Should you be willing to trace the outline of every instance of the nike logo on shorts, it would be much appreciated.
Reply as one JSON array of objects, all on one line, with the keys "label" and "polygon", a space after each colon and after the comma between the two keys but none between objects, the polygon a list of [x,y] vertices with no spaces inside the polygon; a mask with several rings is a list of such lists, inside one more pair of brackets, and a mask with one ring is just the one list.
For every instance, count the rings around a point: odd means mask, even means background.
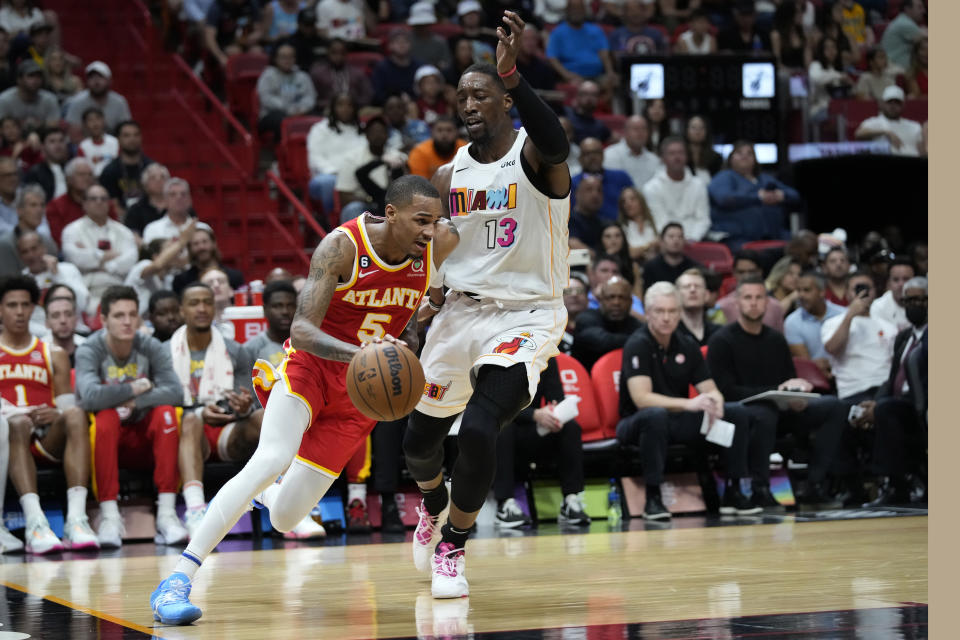
[{"label": "nike logo on shorts", "polygon": [[163,434],[168,434],[178,429],[177,428],[175,425],[174,427],[168,428],[163,430]]}]

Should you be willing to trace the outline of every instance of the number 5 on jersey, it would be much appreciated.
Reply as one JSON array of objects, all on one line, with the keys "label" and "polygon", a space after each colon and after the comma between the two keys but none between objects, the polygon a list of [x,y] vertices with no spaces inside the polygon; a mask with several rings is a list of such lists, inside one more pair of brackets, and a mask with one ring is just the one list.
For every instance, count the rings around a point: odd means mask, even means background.
[{"label": "number 5 on jersey", "polygon": [[365,317],[357,333],[358,339],[362,342],[367,342],[372,341],[378,338],[382,338],[385,334],[384,326],[390,323],[392,319],[391,314],[375,313],[368,313]]},{"label": "number 5 on jersey", "polygon": [[498,220],[494,219],[485,222],[487,233],[487,249],[494,249],[498,247],[510,247],[515,241],[515,233],[518,223],[514,218],[506,217]]}]

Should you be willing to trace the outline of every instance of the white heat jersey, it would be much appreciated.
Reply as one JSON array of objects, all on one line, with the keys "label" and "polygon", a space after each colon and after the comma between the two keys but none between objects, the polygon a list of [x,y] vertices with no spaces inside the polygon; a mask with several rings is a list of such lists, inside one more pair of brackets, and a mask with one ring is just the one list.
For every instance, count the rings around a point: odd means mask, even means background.
[{"label": "white heat jersey", "polygon": [[552,199],[538,190],[529,180],[521,165],[522,148],[527,137],[524,129],[520,129],[513,145],[506,155],[492,163],[482,164],[469,155],[469,144],[459,149],[453,161],[449,198],[450,217],[460,235],[459,245],[442,265],[444,284],[452,289],[494,299],[523,301],[559,299],[569,277],[568,258],[568,227],[570,198]]}]

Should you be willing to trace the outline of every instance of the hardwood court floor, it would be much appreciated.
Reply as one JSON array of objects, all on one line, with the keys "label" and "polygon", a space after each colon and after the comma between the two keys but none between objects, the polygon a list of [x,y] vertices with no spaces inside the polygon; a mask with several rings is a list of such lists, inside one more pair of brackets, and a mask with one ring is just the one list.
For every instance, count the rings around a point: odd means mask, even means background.
[{"label": "hardwood court floor", "polygon": [[[872,609],[881,617],[905,603],[927,602],[927,517],[898,517],[765,525],[477,539],[470,542],[467,569],[471,590],[470,599],[435,601],[429,596],[429,578],[413,570],[409,543],[309,547],[214,553],[199,573],[192,600],[204,609],[204,616],[191,627],[155,627],[148,606],[149,593],[174,565],[178,549],[161,556],[75,558],[54,561],[40,560],[0,565],[0,576],[16,599],[7,598],[7,631],[18,631],[15,612],[34,596],[47,607],[58,602],[128,628],[114,637],[147,637],[196,639],[455,637],[459,634],[711,618],[723,619],[770,614]],[[107,637],[105,621],[93,637]],[[918,636],[925,637],[925,608]],[[860,637],[894,638],[901,635],[856,635]],[[35,632],[33,637],[66,637]],[[718,637],[700,628],[700,637]],[[74,631],[69,637],[82,637],[86,632]],[[521,635],[506,633],[496,637],[509,638]]]}]

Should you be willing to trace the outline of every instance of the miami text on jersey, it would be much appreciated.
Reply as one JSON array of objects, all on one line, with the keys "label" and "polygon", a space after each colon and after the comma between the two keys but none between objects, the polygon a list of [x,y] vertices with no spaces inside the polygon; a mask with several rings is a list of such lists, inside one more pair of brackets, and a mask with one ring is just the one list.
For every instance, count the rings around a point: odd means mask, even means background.
[{"label": "miami text on jersey", "polygon": [[449,196],[449,208],[451,216],[466,215],[473,211],[482,210],[513,209],[517,207],[517,183],[512,183],[505,187],[487,189],[451,188]]},{"label": "miami text on jersey", "polygon": [[416,311],[422,290],[397,287],[382,289],[373,289],[358,291],[350,290],[343,296],[342,301],[359,306],[373,307],[396,306],[402,306]]}]

